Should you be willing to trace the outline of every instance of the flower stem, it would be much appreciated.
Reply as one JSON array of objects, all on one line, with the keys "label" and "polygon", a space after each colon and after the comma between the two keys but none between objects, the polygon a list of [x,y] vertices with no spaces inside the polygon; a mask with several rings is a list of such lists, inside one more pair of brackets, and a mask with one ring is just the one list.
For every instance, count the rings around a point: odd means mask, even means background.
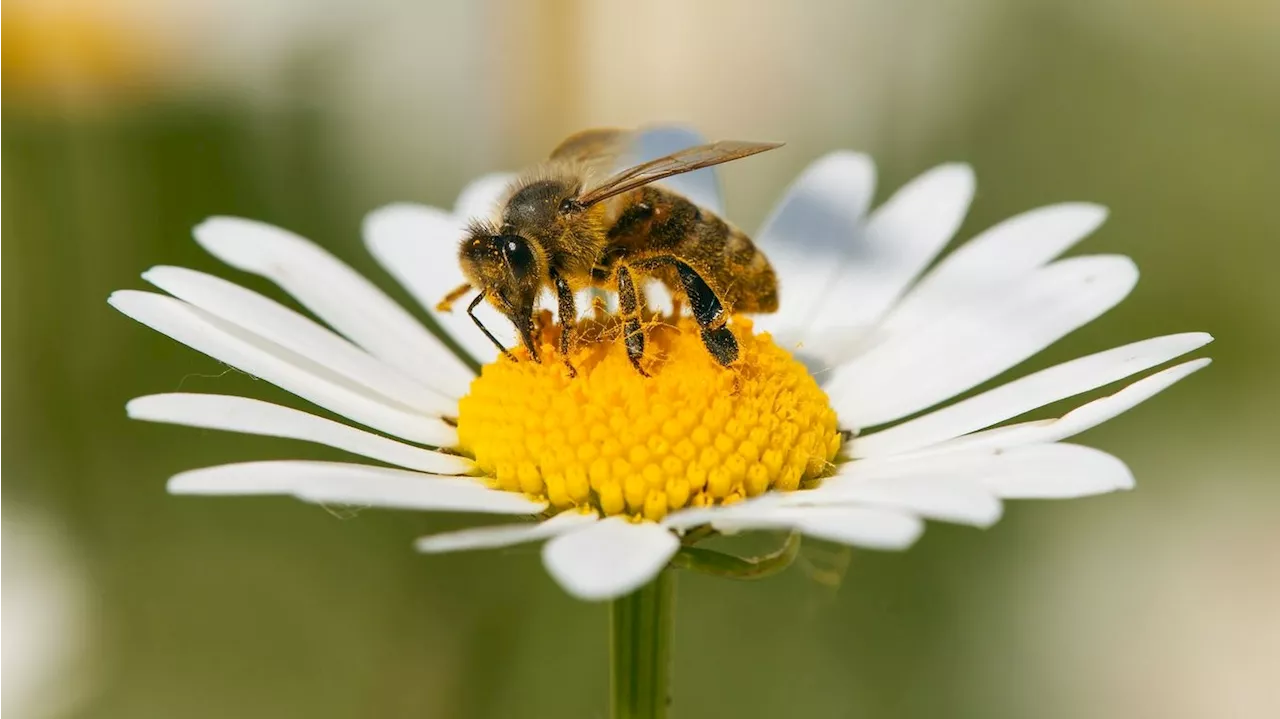
[{"label": "flower stem", "polygon": [[610,673],[611,715],[614,719],[653,719],[666,717],[669,702],[674,593],[674,572],[667,568],[651,582],[629,595],[613,601],[611,606]]}]

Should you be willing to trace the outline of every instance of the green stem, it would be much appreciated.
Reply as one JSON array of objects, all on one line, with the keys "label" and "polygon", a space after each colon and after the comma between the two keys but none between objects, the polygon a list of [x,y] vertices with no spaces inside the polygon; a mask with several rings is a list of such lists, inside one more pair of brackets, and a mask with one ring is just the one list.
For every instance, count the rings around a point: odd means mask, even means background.
[{"label": "green stem", "polygon": [[666,717],[669,700],[674,594],[674,573],[667,568],[650,583],[630,595],[613,601],[611,606],[610,673],[611,715],[614,719],[657,719]]}]

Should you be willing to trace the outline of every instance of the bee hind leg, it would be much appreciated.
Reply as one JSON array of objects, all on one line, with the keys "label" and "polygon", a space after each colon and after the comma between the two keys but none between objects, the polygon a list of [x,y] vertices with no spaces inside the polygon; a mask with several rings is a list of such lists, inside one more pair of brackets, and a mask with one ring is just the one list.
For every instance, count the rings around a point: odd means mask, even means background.
[{"label": "bee hind leg", "polygon": [[719,364],[727,367],[738,358],[739,350],[737,341],[726,325],[729,317],[720,299],[699,274],[685,263],[676,260],[674,262],[695,320],[701,328],[701,338],[708,351]]},{"label": "bee hind leg", "polygon": [[640,314],[639,309],[641,305],[638,292],[630,271],[626,266],[619,265],[616,271],[619,305],[619,309],[624,321],[624,342],[630,362],[642,376],[649,376],[640,363],[643,358],[646,342],[643,328],[640,322]]}]

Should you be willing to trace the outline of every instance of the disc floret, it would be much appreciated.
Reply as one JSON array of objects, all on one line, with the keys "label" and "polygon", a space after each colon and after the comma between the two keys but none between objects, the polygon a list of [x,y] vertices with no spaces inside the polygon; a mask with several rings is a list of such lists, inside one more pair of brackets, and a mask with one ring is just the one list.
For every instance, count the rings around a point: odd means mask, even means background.
[{"label": "disc floret", "polygon": [[[474,457],[480,470],[494,487],[546,498],[555,509],[592,509],[603,515],[624,514],[655,521],[678,508],[730,503],[770,491],[792,491],[827,474],[843,441],[827,397],[803,365],[765,334],[754,334],[749,320],[737,318],[733,329],[742,350],[738,362],[723,368],[708,354],[691,319],[652,318],[648,327],[647,378],[629,363],[617,324],[607,318],[588,322],[567,359],[557,352],[558,327],[544,322],[540,364],[517,350],[517,362],[503,356],[485,367],[459,405],[458,430],[461,450]],[[572,377],[565,360],[578,371]]]}]

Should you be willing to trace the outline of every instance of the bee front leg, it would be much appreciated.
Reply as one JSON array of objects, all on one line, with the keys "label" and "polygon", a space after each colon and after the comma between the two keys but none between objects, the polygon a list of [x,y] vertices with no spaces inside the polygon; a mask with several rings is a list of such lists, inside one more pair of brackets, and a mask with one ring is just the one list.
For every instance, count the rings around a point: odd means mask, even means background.
[{"label": "bee front leg", "polygon": [[484,293],[479,293],[468,306],[466,312],[473,322],[501,353],[514,362],[518,361],[514,355],[486,328],[474,313],[475,308],[483,301],[485,297]]},{"label": "bee front leg", "polygon": [[558,315],[561,328],[559,347],[562,360],[567,368],[571,377],[576,377],[577,373],[570,360],[569,353],[572,347],[576,326],[577,311],[574,295],[569,285],[554,269],[550,274],[553,280],[557,294],[558,306]]},{"label": "bee front leg", "polygon": [[464,283],[450,292],[437,304],[435,308],[437,312],[447,313],[452,311],[453,303],[473,288],[469,283]]},{"label": "bee front leg", "polygon": [[640,302],[637,289],[630,271],[626,266],[619,264],[616,270],[616,282],[618,290],[619,309],[624,321],[624,341],[629,360],[638,373],[644,376],[649,376],[640,363],[643,358],[645,346],[645,336],[640,321]]}]

